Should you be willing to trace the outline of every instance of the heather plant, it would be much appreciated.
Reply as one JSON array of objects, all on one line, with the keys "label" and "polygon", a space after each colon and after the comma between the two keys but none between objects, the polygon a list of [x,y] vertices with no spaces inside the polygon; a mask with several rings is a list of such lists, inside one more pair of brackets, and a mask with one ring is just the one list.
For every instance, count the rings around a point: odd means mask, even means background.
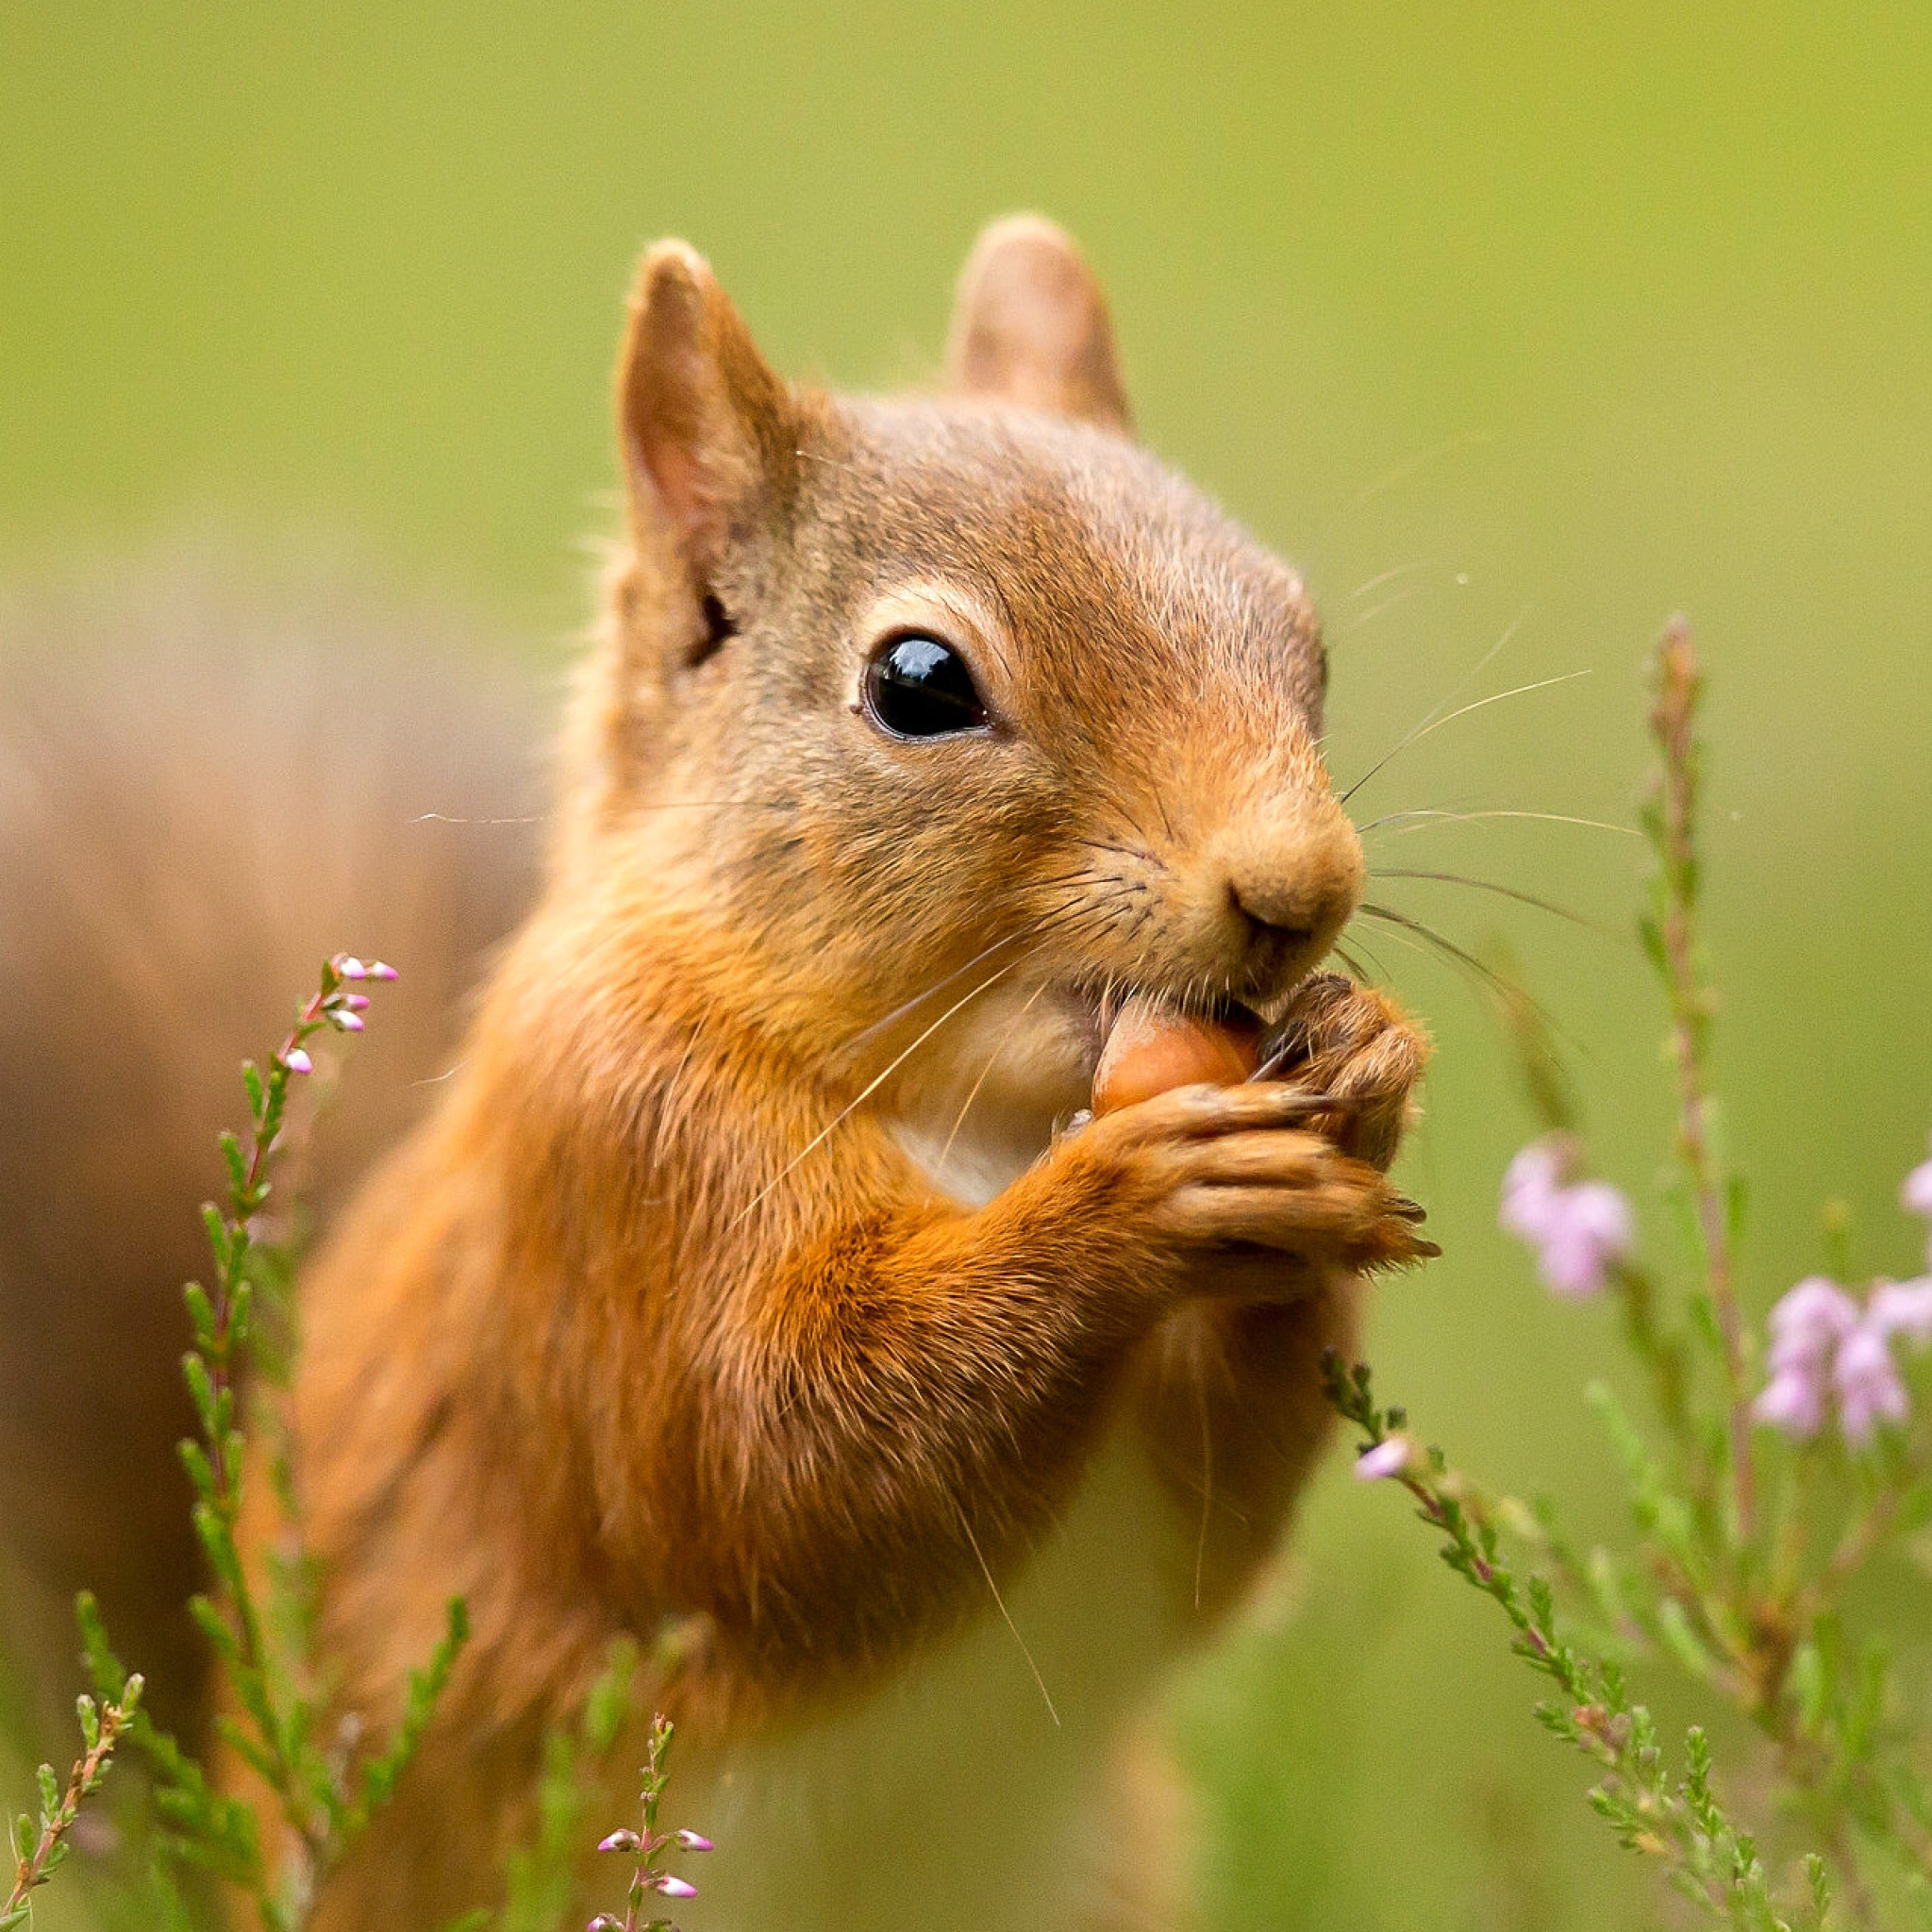
[{"label": "heather plant", "polygon": [[30,1922],[32,1893],[48,1881],[70,1851],[69,1837],[78,1820],[82,1804],[98,1790],[108,1773],[118,1742],[137,1712],[143,1685],[140,1675],[127,1676],[116,1699],[100,1707],[85,1693],[77,1699],[77,1712],[85,1748],[63,1790],[50,1764],[39,1767],[40,1815],[19,1814],[14,1828],[15,1873],[9,1895],[0,1907],[0,1932]]},{"label": "heather plant", "polygon": [[[1907,1720],[1899,1662],[1861,1605],[1860,1579],[1932,1519],[1932,1421],[1915,1402],[1902,1354],[1932,1344],[1932,1249],[1924,1276],[1863,1289],[1811,1275],[1778,1295],[1760,1339],[1748,1316],[1740,1246],[1747,1196],[1723,1152],[1707,1059],[1714,996],[1699,941],[1699,670],[1689,630],[1674,623],[1653,657],[1651,725],[1660,767],[1642,819],[1657,868],[1638,932],[1664,995],[1676,1124],[1670,1202],[1684,1237],[1677,1265],[1646,1259],[1627,1196],[1590,1172],[1589,1146],[1541,1014],[1524,998],[1510,1001],[1527,1084],[1545,1132],[1514,1158],[1501,1185],[1500,1225],[1528,1245],[1547,1290],[1565,1300],[1612,1299],[1648,1401],[1641,1423],[1599,1381],[1587,1391],[1621,1469],[1635,1537],[1627,1547],[1578,1544],[1554,1502],[1493,1495],[1413,1435],[1404,1410],[1378,1404],[1366,1365],[1327,1364],[1329,1397],[1363,1437],[1355,1473],[1405,1490],[1450,1568],[1498,1606],[1517,1654],[1547,1687],[1536,1717],[1592,1766],[1589,1802],[1622,1845],[1650,1859],[1702,1915],[1757,1932],[1890,1924],[1901,1908],[1932,1924],[1932,1797],[1921,1738]],[[1742,1717],[1740,1762],[1720,1777],[1710,1729],[1692,1724],[1674,1751],[1636,1686],[1641,1675],[1676,1672],[1694,1694]],[[1906,1178],[1902,1206],[1932,1222],[1932,1160]]]},{"label": "heather plant", "polygon": [[[272,1236],[265,1224],[285,1137],[291,1083],[315,1073],[309,1043],[318,1035],[360,1033],[371,1000],[360,987],[395,978],[392,967],[342,955],[330,959],[265,1072],[251,1060],[242,1069],[250,1117],[247,1139],[225,1131],[220,1141],[228,1183],[225,1205],[203,1208],[212,1263],[208,1286],[191,1282],[183,1292],[192,1338],[182,1367],[201,1432],[180,1445],[193,1491],[192,1517],[211,1582],[190,1607],[214,1656],[221,1686],[217,1736],[260,1784],[258,1807],[225,1791],[203,1763],[131,1705],[126,1733],[154,1776],[154,1908],[172,1924],[187,1919],[180,1873],[205,1874],[249,1898],[264,1932],[299,1932],[317,1886],[388,1798],[414,1753],[466,1634],[461,1604],[451,1603],[445,1635],[412,1679],[395,1733],[377,1749],[364,1750],[354,1720],[330,1721],[328,1669],[315,1643],[313,1570],[303,1551],[289,1451],[277,1403],[297,1341],[291,1283],[291,1217]],[[266,1479],[280,1521],[264,1575],[249,1574],[237,1541],[246,1481]],[[84,1648],[99,1694],[115,1709],[126,1679],[92,1600],[78,1604]],[[265,1450],[251,1462],[242,1425],[243,1404]]]},{"label": "heather plant", "polygon": [[[99,1695],[77,1700],[85,1750],[63,1790],[50,1765],[39,1770],[40,1813],[17,1818],[13,1887],[0,1911],[0,1931],[29,1922],[29,1898],[63,1863],[82,1805],[96,1793],[123,1743],[134,1746],[150,1773],[149,1863],[138,1899],[120,1899],[118,1917],[186,1930],[204,1920],[196,1880],[214,1879],[247,1900],[264,1932],[300,1932],[319,1885],[392,1793],[416,1751],[468,1633],[462,1602],[451,1601],[444,1636],[412,1676],[394,1733],[373,1748],[355,1714],[333,1716],[331,1671],[315,1640],[313,1565],[304,1554],[291,1461],[280,1407],[299,1341],[291,1286],[298,1224],[292,1209],[272,1214],[273,1175],[284,1156],[291,1084],[319,1076],[311,1041],[364,1031],[371,1000],[363,986],[395,979],[391,966],[336,955],[266,1067],[243,1064],[249,1131],[221,1136],[227,1199],[202,1209],[212,1262],[208,1282],[183,1291],[192,1338],[182,1367],[201,1432],[180,1445],[211,1586],[190,1606],[218,1666],[218,1739],[254,1775],[256,1795],[238,1798],[140,1707],[143,1679],[122,1669],[92,1598],[77,1604],[84,1650]],[[615,1645],[575,1725],[548,1731],[531,1833],[505,1857],[502,1906],[465,1916],[461,1932],[554,1932],[569,1922],[592,1796],[631,1715],[641,1657],[635,1644]],[[594,1922],[644,1932],[637,1916],[643,1896],[691,1897],[695,1889],[662,1867],[670,1851],[711,1848],[696,1832],[657,1832],[672,1726],[659,1718],[649,1732],[641,1830],[611,1833],[600,1848],[635,1854],[625,1915]],[[267,1480],[279,1523],[263,1575],[253,1575],[241,1559],[238,1539],[245,1482]],[[659,1669],[675,1668],[675,1631],[658,1647]],[[244,1409],[259,1449],[251,1457],[242,1424]]]},{"label": "heather plant", "polygon": [[675,1850],[696,1854],[713,1849],[711,1841],[692,1829],[658,1830],[658,1814],[668,1778],[666,1761],[675,1728],[661,1716],[655,1720],[648,1740],[648,1760],[642,1771],[640,1828],[615,1830],[599,1842],[599,1851],[630,1856],[632,1867],[623,1915],[600,1911],[589,1922],[588,1932],[676,1932],[669,1921],[654,1916],[647,1921],[641,1916],[649,1898],[686,1899],[696,1896],[696,1888],[668,1870],[665,1861]]}]

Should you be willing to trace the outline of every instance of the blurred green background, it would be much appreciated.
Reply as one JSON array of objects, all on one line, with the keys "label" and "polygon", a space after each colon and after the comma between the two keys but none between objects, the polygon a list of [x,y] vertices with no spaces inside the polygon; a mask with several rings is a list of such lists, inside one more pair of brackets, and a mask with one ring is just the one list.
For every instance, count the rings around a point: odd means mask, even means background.
[{"label": "blurred green background", "polygon": [[[1592,675],[1487,708],[1405,753],[1356,802],[1363,817],[1412,807],[1521,808],[1629,823],[1644,763],[1637,664],[1668,610],[1690,612],[1712,672],[1711,901],[1732,1144],[1755,1183],[1747,1277],[1759,1305],[1819,1258],[1819,1204],[1841,1195],[1857,1211],[1861,1266],[1903,1274],[1919,1259],[1893,1196],[1932,1116],[1932,9],[1631,1],[1612,8],[1296,6],[1178,9],[1005,0],[898,7],[13,5],[0,18],[0,580],[106,561],[191,531],[274,558],[340,541],[401,588],[437,587],[546,651],[589,608],[580,537],[609,521],[606,379],[633,252],[666,231],[701,246],[781,367],[864,388],[930,374],[958,259],[990,214],[1038,206],[1076,231],[1108,284],[1146,438],[1308,569],[1335,650],[1335,769],[1363,772],[1514,625],[1470,696],[1587,668]],[[1532,1682],[1392,1496],[1332,1474],[1314,1500],[1284,1589],[1185,1689],[1177,1723],[1202,1791],[1215,1927],[1606,1927],[1657,1923],[1657,1902],[1582,1808],[1583,1771],[1531,1724]],[[1609,1316],[1551,1305],[1491,1228],[1496,1176],[1527,1127],[1494,1021],[1453,974],[1371,935],[1370,944],[1441,1036],[1427,1120],[1407,1168],[1449,1257],[1382,1293],[1372,1354],[1422,1430],[1496,1484],[1574,1493],[1585,1523],[1611,1521],[1602,1453],[1576,1391],[1610,1357]],[[1407,883],[1386,894],[1473,946],[1502,936],[1574,1040],[1604,1164],[1635,1191],[1661,1247],[1654,1182],[1666,1140],[1657,1006],[1634,949],[1453,888]],[[1625,930],[1641,853],[1631,840],[1528,819],[1377,832],[1379,863],[1467,871],[1556,896]]]}]

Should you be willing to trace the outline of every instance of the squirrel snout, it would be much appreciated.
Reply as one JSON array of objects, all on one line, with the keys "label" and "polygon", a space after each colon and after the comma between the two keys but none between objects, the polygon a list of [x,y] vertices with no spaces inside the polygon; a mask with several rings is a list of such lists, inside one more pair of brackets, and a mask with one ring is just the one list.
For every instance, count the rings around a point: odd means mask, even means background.
[{"label": "squirrel snout", "polygon": [[1254,965],[1264,973],[1288,969],[1304,972],[1330,945],[1357,908],[1364,883],[1364,860],[1355,829],[1338,810],[1313,823],[1256,825],[1226,834],[1216,856],[1224,878],[1227,908],[1244,927],[1241,936]]}]

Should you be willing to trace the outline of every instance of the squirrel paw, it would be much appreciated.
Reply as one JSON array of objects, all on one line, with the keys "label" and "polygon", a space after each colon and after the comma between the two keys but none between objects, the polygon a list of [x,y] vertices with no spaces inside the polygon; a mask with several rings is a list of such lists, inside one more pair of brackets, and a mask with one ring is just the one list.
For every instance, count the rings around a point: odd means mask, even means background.
[{"label": "squirrel paw", "polygon": [[1312,1125],[1348,1154],[1384,1172],[1392,1162],[1403,1133],[1414,1114],[1413,1093],[1432,1051],[1428,1036],[1382,992],[1336,974],[1312,975],[1294,994],[1283,1022],[1265,1044],[1263,1065],[1272,1076],[1307,1091],[1332,1096],[1343,1106],[1314,1118]]},{"label": "squirrel paw", "polygon": [[1109,1184],[1101,1191],[1123,1229],[1181,1258],[1257,1249],[1309,1264],[1364,1270],[1416,1261],[1438,1251],[1417,1232],[1423,1210],[1395,1191],[1374,1168],[1346,1152],[1328,1135],[1308,1129],[1319,1100],[1298,1083],[1259,1081],[1227,1087],[1201,1085],[1179,1088],[1095,1120],[1067,1145],[1074,1160],[1101,1167]]}]

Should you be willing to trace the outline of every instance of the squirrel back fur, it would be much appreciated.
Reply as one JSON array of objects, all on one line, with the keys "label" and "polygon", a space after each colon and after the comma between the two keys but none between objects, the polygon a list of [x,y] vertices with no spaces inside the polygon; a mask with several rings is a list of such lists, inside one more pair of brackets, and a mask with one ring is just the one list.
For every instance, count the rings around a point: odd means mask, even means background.
[{"label": "squirrel back fur", "polygon": [[181,545],[107,572],[18,591],[0,608],[0,1654],[12,1659],[63,1738],[78,1676],[74,1593],[95,1590],[117,1639],[143,1661],[161,1717],[194,1729],[204,1658],[184,1607],[200,1579],[176,1444],[193,1426],[178,1369],[189,1336],[179,1290],[208,1265],[195,1208],[221,1186],[216,1137],[242,1108],[237,1067],[276,1039],[324,956],[352,944],[409,958],[410,974],[356,1055],[356,1071],[298,1151],[290,1178],[325,1226],[371,1158],[422,1112],[456,1054],[468,991],[534,893],[541,774],[531,680],[480,627],[429,602],[399,608],[349,566],[324,563],[264,585],[233,554]]}]

